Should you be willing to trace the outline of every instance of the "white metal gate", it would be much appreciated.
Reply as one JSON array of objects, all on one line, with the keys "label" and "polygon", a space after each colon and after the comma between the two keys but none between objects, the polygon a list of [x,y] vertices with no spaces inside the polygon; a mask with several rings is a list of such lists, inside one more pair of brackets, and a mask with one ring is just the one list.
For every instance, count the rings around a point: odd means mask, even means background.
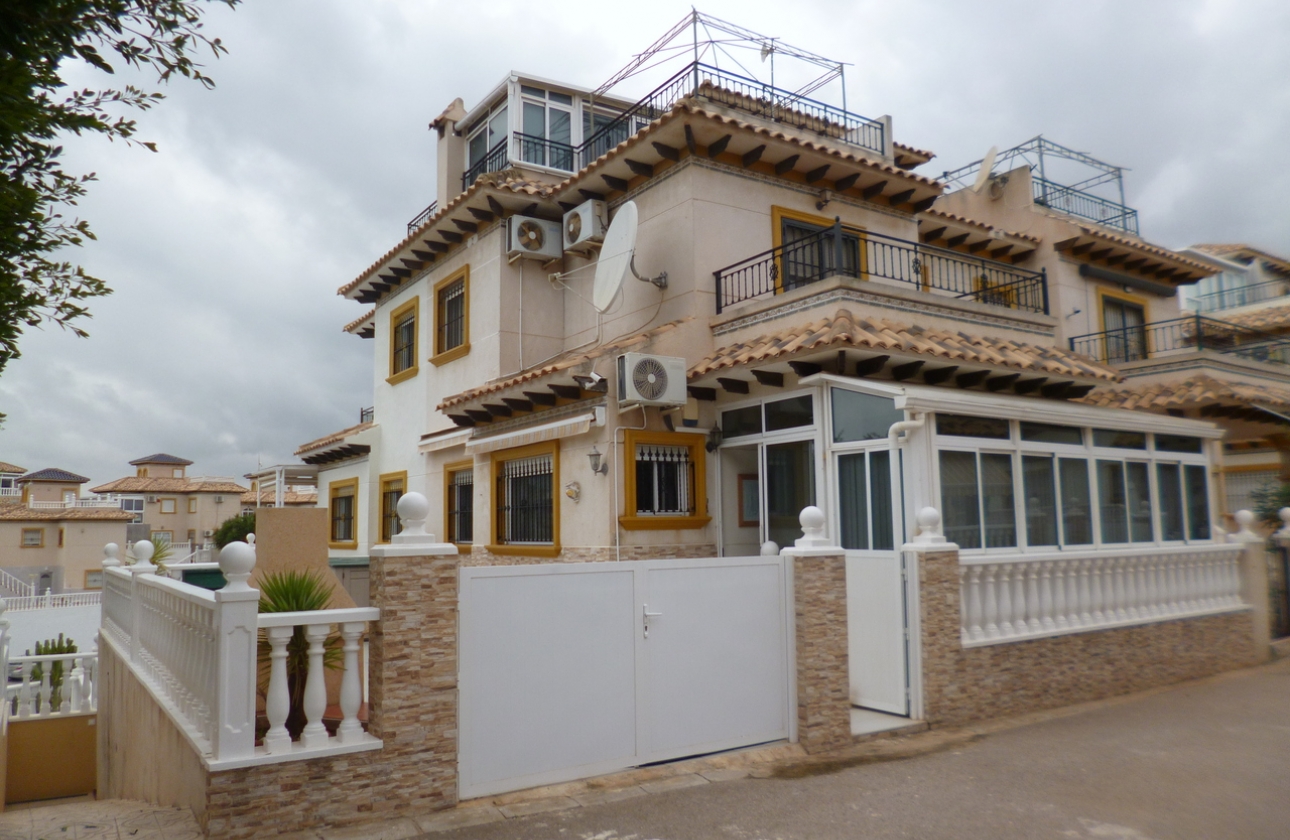
[{"label": "white metal gate", "polygon": [[788,565],[778,556],[604,563],[462,568],[460,601],[459,742],[460,797],[466,798],[585,777],[636,765],[792,737],[793,705],[791,701],[792,633]]},{"label": "white metal gate", "polygon": [[907,638],[902,554],[892,552],[848,552],[846,561],[850,697],[851,704],[899,715],[909,715]]}]

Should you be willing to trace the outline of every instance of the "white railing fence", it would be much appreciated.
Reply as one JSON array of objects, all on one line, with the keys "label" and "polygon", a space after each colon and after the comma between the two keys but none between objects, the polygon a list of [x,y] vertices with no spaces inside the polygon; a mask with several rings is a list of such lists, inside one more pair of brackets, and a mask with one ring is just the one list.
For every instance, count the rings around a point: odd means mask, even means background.
[{"label": "white railing fence", "polygon": [[[141,542],[132,547],[138,563],[120,567],[115,544],[105,547],[102,635],[190,739],[210,768],[240,766],[287,759],[308,758],[380,747],[382,742],[364,732],[359,718],[363,689],[358,650],[369,623],[379,618],[379,610],[372,608],[258,614],[259,592],[246,584],[256,563],[254,547],[235,541],[220,552],[218,567],[229,583],[214,593],[158,574],[159,568],[151,564],[151,545]],[[335,737],[329,734],[324,722],[327,713],[326,668],[335,665],[337,647],[343,670],[340,696],[341,718]],[[290,711],[290,681],[303,680],[305,727],[294,742],[285,727]],[[256,689],[262,666],[268,674],[265,708],[269,727],[262,744],[256,745]],[[289,647],[296,651],[304,669],[288,678]],[[298,644],[290,644],[296,628],[301,628]]]},{"label": "white railing fence", "polygon": [[35,596],[35,584],[30,582],[24,581],[7,571],[0,569],[0,587],[10,592],[19,597]]},{"label": "white railing fence", "polygon": [[92,606],[102,604],[102,593],[98,591],[79,592],[56,594],[50,593],[3,599],[7,609],[14,612],[53,608]]},{"label": "white railing fence", "polygon": [[78,498],[69,500],[33,501],[29,501],[28,505],[29,509],[108,509],[120,507],[120,500],[111,498]]},{"label": "white railing fence", "polygon": [[[1015,558],[991,556],[961,558],[958,572],[961,601],[961,638],[964,648],[1220,613],[1248,608],[1242,598],[1241,562],[1246,531],[1233,542],[1202,545],[1050,552]],[[934,530],[940,516],[930,509],[920,513],[920,523],[925,515]]]},{"label": "white railing fence", "polygon": [[21,719],[44,718],[96,712],[97,708],[97,652],[84,652],[34,656],[9,656],[9,667],[19,671],[19,682],[9,682],[6,687],[6,700],[11,718]]}]

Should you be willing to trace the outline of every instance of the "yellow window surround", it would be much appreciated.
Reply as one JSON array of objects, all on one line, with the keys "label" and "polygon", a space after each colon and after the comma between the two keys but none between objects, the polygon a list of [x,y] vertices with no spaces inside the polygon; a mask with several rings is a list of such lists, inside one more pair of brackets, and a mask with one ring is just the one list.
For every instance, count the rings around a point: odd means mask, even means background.
[{"label": "yellow window surround", "polygon": [[[470,350],[470,266],[466,265],[438,282],[433,287],[434,325],[433,354],[429,361],[436,366],[442,365],[467,355]],[[451,347],[445,347],[446,340],[447,312],[444,303],[444,292],[459,281],[462,285],[462,309],[461,342]]]},{"label": "yellow window surround", "polygon": [[378,543],[388,544],[394,532],[392,528],[387,531],[387,524],[391,524],[391,517],[397,518],[396,501],[394,505],[388,504],[387,493],[398,491],[401,496],[407,492],[407,471],[401,471],[380,475],[378,480],[380,489],[380,532],[378,536]]},{"label": "yellow window surround", "polygon": [[[787,220],[825,229],[833,227],[835,219],[772,204],[771,210],[772,226],[772,246],[778,254],[783,244],[783,222]],[[842,222],[842,228],[845,233],[855,236],[859,239],[857,256],[860,280],[867,280],[866,259],[865,228],[851,223]],[[783,286],[784,270],[782,258],[776,256],[775,267],[775,294],[782,294],[785,290]]]},{"label": "yellow window surround", "polygon": [[[445,540],[454,544],[468,552],[473,544],[473,527],[472,527],[472,542],[462,542],[457,539],[458,535],[456,528],[452,525],[452,507],[451,502],[455,476],[461,473],[474,471],[474,465],[473,460],[446,464],[443,469],[444,489],[443,522],[443,532],[445,536]],[[473,493],[473,475],[472,477],[472,495]]]},{"label": "yellow window surround", "polygon": [[[512,449],[496,451],[491,454],[491,474],[495,480],[490,482],[490,539],[489,552],[500,555],[519,555],[545,557],[558,556],[561,550],[560,535],[560,521],[561,517],[559,483],[559,441],[551,441]],[[551,455],[551,469],[552,542],[548,544],[508,544],[500,542],[499,533],[502,524],[497,516],[501,500],[497,498],[499,483],[496,479],[505,463],[544,454]]]},{"label": "yellow window surround", "polygon": [[[359,509],[358,500],[359,478],[352,478],[332,482],[328,484],[329,504],[328,510],[329,516],[329,547],[339,549],[357,549],[358,541]],[[350,532],[353,539],[345,540],[334,540],[336,529],[336,500],[343,497],[351,499],[349,513]]]},{"label": "yellow window surround", "polygon": [[[391,311],[389,318],[389,375],[386,381],[390,384],[396,384],[416,376],[418,372],[419,344],[419,324],[417,319],[419,310],[419,297],[415,296],[408,301]],[[400,327],[410,319],[411,323],[410,347],[402,354],[397,351],[404,349],[399,344]]]},{"label": "yellow window surround", "polygon": [[[695,529],[705,527],[712,519],[707,513],[705,448],[706,436],[692,433],[678,433],[625,430],[623,473],[625,503],[624,514],[619,517],[619,523],[626,530],[650,530]],[[690,489],[694,500],[694,514],[681,516],[640,514],[638,510],[637,489],[637,446],[651,444],[668,446],[687,447],[693,468],[693,485]]]}]

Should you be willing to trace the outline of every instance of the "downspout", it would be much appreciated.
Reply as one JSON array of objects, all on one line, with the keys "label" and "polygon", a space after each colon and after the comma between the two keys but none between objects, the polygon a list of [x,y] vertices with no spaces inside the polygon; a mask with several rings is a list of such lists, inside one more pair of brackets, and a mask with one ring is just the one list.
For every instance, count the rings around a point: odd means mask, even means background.
[{"label": "downspout", "polygon": [[620,467],[625,458],[625,452],[621,459],[618,455],[618,432],[629,430],[641,431],[647,427],[647,409],[644,405],[640,406],[642,412],[641,425],[636,427],[617,426],[614,431],[613,440],[613,445],[615,465],[615,473],[611,480],[613,487],[613,506],[611,510],[615,539],[616,560],[621,563],[621,544],[620,540],[621,528],[618,511],[618,486],[617,477],[621,472]]},{"label": "downspout", "polygon": [[902,462],[899,450],[902,442],[908,440],[908,435],[903,440],[899,435],[923,428],[926,424],[926,413],[914,412],[914,419],[898,421],[889,427],[888,436],[890,456],[891,491],[901,516],[901,544],[909,539],[906,527],[904,490]]}]

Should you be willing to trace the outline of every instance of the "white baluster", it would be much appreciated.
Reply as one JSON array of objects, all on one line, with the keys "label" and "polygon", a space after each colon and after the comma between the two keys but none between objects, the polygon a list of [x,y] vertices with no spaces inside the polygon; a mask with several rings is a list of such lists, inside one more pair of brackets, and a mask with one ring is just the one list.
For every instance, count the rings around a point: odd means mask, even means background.
[{"label": "white baluster", "polygon": [[39,704],[38,715],[45,716],[51,714],[53,710],[51,706],[52,698],[52,687],[51,683],[52,677],[53,663],[49,661],[45,661],[41,663],[41,684],[38,690]]},{"label": "white baluster", "polygon": [[1055,608],[1053,594],[1053,581],[1054,563],[1049,562],[1041,564],[1039,568],[1041,595],[1040,600],[1041,630],[1052,630],[1056,628],[1054,617]]},{"label": "white baluster", "polygon": [[360,639],[366,627],[366,622],[346,622],[341,624],[341,635],[344,642],[344,668],[340,696],[342,721],[338,729],[338,737],[342,744],[355,743],[363,739],[363,731],[358,715],[362,700],[362,690],[360,682],[358,656]]},{"label": "white baluster", "polygon": [[304,707],[307,723],[302,733],[301,742],[304,749],[318,749],[326,746],[329,737],[322,721],[326,708],[326,691],[324,679],[324,643],[330,631],[330,624],[312,624],[306,626],[306,638],[309,643],[309,668],[304,697]]},{"label": "white baluster", "polygon": [[1162,613],[1163,592],[1160,565],[1157,558],[1153,556],[1144,558],[1144,599],[1145,617],[1159,617]]},{"label": "white baluster", "polygon": [[89,711],[96,711],[98,695],[97,689],[98,679],[98,660],[97,656],[85,658],[84,665],[85,677],[84,700]]},{"label": "white baluster", "polygon": [[1025,574],[1025,582],[1027,590],[1026,597],[1026,611],[1028,631],[1032,633],[1038,633],[1043,630],[1042,617],[1042,604],[1039,589],[1039,580],[1041,564],[1032,563],[1026,565]]},{"label": "white baluster", "polygon": [[1078,616],[1079,626],[1085,627],[1090,626],[1093,622],[1091,611],[1091,594],[1089,578],[1089,561],[1075,561],[1078,592],[1078,603],[1079,607]]},{"label": "white baluster", "polygon": [[1128,619],[1127,606],[1127,580],[1129,559],[1125,558],[1117,558],[1110,561],[1113,571],[1113,599],[1114,617],[1116,621],[1124,621]]},{"label": "white baluster", "polygon": [[35,664],[29,661],[22,664],[22,683],[18,697],[18,706],[17,717],[26,718],[35,713],[39,714],[39,694],[34,698],[36,704],[33,708],[32,676]]},{"label": "white baluster", "polygon": [[[64,683],[67,709],[74,713],[85,712],[83,692],[84,670],[81,657],[71,660],[70,678],[65,678]],[[70,686],[70,691],[66,690]]]},{"label": "white baluster", "polygon": [[982,618],[983,612],[981,586],[982,570],[981,566],[970,566],[968,570],[968,583],[969,587],[968,600],[968,627],[969,637],[973,640],[983,639],[985,635],[982,625]]},{"label": "white baluster", "polygon": [[1068,587],[1068,562],[1060,560],[1053,563],[1053,585],[1054,603],[1053,612],[1056,629],[1065,629],[1071,626],[1068,615],[1070,611],[1070,603]]},{"label": "white baluster", "polygon": [[1140,588],[1138,584],[1141,568],[1141,558],[1135,557],[1130,557],[1125,560],[1126,565],[1125,574],[1125,601],[1126,617],[1131,620],[1139,618],[1138,605]]},{"label": "white baluster", "polygon": [[1172,562],[1166,557],[1159,560],[1163,577],[1162,596],[1162,614],[1167,615],[1174,615],[1179,611],[1177,569],[1176,564]]},{"label": "white baluster", "polygon": [[1210,553],[1201,556],[1201,565],[1202,595],[1201,604],[1204,609],[1213,609],[1217,607],[1216,565],[1214,556]]},{"label": "white baluster", "polygon": [[965,644],[970,641],[969,622],[969,600],[968,583],[969,567],[960,565],[958,571],[960,591],[960,635],[961,643]]},{"label": "white baluster", "polygon": [[995,589],[995,579],[996,565],[987,565],[984,573],[985,581],[984,603],[985,617],[985,632],[986,638],[998,638],[1000,634],[1000,629],[997,622],[998,614],[997,599]]},{"label": "white baluster", "polygon": [[1016,635],[1016,630],[1012,622],[1013,614],[1012,583],[1014,568],[1012,563],[998,566],[998,584],[999,618],[998,624],[1000,635],[1005,638]]},{"label": "white baluster", "polygon": [[1090,611],[1095,627],[1106,623],[1106,614],[1104,608],[1106,602],[1105,593],[1105,562],[1099,558],[1088,561],[1089,573],[1090,601]]},{"label": "white baluster", "polygon": [[270,727],[264,739],[266,750],[273,755],[291,751],[291,737],[285,725],[290,709],[287,669],[287,646],[295,628],[290,626],[265,628],[270,646],[270,673],[268,691],[266,699],[266,713]]}]

